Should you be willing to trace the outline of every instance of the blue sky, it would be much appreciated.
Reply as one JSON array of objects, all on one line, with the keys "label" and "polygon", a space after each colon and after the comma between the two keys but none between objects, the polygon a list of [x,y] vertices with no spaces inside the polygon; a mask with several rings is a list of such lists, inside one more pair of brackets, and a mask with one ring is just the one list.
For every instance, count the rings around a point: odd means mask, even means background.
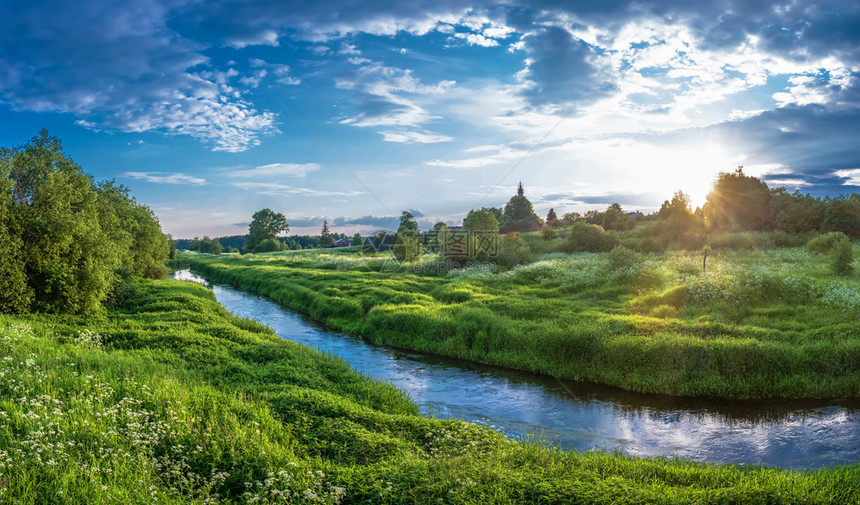
[{"label": "blue sky", "polygon": [[318,233],[324,218],[339,232],[366,232],[395,227],[400,210],[411,209],[424,228],[437,221],[458,222],[471,208],[504,205],[521,179],[538,213],[582,211],[618,202],[628,209],[653,210],[680,188],[700,204],[717,173],[741,166],[770,184],[819,196],[855,193],[860,183],[860,5],[856,2],[760,2],[738,1],[668,2],[502,2],[327,2],[154,0],[5,2],[0,6],[0,146],[21,145],[44,127],[63,140],[67,153],[98,179],[115,179],[156,212],[165,231],[180,237],[244,234],[252,213],[266,206],[287,215],[293,233]]}]

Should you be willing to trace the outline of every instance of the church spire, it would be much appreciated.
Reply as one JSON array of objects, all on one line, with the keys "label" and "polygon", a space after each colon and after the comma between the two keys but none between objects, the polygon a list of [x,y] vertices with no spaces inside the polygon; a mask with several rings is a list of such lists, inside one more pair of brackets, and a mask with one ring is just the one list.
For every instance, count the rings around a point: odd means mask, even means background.
[{"label": "church spire", "polygon": [[524,192],[522,184],[522,183],[520,180],[517,192],[517,195],[522,198],[523,196],[524,198]]}]

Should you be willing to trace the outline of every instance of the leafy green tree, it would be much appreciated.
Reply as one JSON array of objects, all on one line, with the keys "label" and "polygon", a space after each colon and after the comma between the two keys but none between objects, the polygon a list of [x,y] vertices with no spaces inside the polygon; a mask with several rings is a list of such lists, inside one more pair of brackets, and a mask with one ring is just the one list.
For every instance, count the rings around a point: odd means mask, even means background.
[{"label": "leafy green tree", "polygon": [[335,240],[332,236],[326,221],[328,220],[324,220],[324,224],[321,233],[319,245],[320,248],[324,248],[333,247],[335,244]]},{"label": "leafy green tree", "polygon": [[361,246],[363,241],[362,237],[361,237],[360,233],[356,232],[352,238],[351,243],[352,246]]},{"label": "leafy green tree", "polygon": [[248,252],[252,252],[257,245],[266,240],[276,238],[278,234],[289,231],[289,226],[284,215],[273,211],[269,207],[253,213],[252,220],[249,226],[249,232],[243,249]]}]

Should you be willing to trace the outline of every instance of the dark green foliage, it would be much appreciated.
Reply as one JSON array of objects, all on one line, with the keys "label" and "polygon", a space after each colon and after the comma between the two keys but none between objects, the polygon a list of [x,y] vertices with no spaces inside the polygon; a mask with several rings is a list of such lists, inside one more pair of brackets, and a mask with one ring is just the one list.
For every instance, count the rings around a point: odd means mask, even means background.
[{"label": "dark green foliage", "polygon": [[798,192],[791,194],[786,192],[784,187],[771,191],[770,206],[771,218],[775,229],[794,234],[809,233],[820,229],[824,219],[825,205],[822,201],[809,195],[803,195]]},{"label": "dark green foliage", "polygon": [[618,239],[607,233],[601,226],[579,222],[575,223],[571,228],[565,249],[569,252],[607,252],[612,250],[618,243]]},{"label": "dark green foliage", "polygon": [[249,226],[249,231],[243,247],[244,251],[248,252],[252,252],[258,244],[269,239],[275,239],[278,234],[289,231],[289,227],[284,214],[273,212],[269,207],[253,213],[252,220]]},{"label": "dark green foliage", "polygon": [[828,199],[824,201],[825,208],[824,219],[822,225],[823,229],[830,231],[838,231],[847,235],[852,238],[860,238],[860,195],[854,193],[848,197],[840,197],[832,199]]},{"label": "dark green foliage", "polygon": [[360,246],[363,244],[363,240],[360,234],[361,233],[356,232],[352,238],[351,243],[352,246]]},{"label": "dark green foliage", "polygon": [[97,184],[63,153],[60,141],[44,131],[21,147],[0,150],[0,175],[4,189],[0,202],[0,227],[4,232],[4,259],[0,261],[0,309],[10,312],[33,310],[48,312],[90,313],[98,311],[117,280],[116,271],[122,266],[137,276],[160,277],[167,273],[163,263],[169,253],[168,242],[152,212],[129,197],[127,189],[112,182]]}]

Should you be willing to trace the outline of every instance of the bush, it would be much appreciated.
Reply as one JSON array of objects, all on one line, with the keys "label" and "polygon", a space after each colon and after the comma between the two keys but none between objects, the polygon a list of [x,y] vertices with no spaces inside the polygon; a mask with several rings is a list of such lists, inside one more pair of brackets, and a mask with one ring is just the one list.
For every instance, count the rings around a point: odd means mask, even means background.
[{"label": "bush", "polygon": [[847,242],[848,238],[843,232],[831,232],[813,238],[806,244],[810,252],[821,254],[830,254],[838,244],[843,241]]},{"label": "bush", "polygon": [[618,239],[607,233],[602,227],[581,222],[577,222],[572,226],[566,249],[570,252],[610,252],[618,243]]},{"label": "bush", "polygon": [[755,249],[759,245],[752,233],[748,232],[734,232],[730,233],[724,233],[712,235],[708,240],[708,244],[711,248],[716,249],[749,250]]},{"label": "bush", "polygon": [[252,253],[261,253],[277,251],[281,251],[281,243],[275,239],[270,238],[263,241],[258,244],[253,248]]},{"label": "bush", "polygon": [[836,275],[850,275],[853,271],[853,253],[850,243],[846,237],[836,242],[830,254],[831,258],[831,268]]},{"label": "bush", "polygon": [[502,239],[500,247],[501,251],[495,262],[498,264],[509,268],[529,261],[533,258],[534,254],[532,250],[526,242],[521,237],[519,232],[510,232]]},{"label": "bush", "polygon": [[632,266],[640,262],[641,258],[639,254],[623,246],[619,245],[614,248],[608,255],[609,262],[611,270],[615,270]]}]

